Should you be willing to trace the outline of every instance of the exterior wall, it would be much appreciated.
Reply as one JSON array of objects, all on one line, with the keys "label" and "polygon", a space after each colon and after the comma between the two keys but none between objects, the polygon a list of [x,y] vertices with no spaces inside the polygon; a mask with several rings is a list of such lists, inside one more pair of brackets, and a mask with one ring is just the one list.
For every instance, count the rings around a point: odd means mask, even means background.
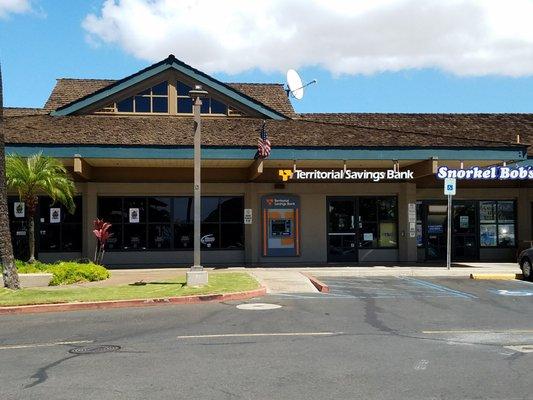
[{"label": "exterior wall", "polygon": [[[276,189],[274,184],[249,182],[233,183],[228,182],[214,183],[206,182],[202,188],[204,195],[244,195],[244,208],[252,209],[254,223],[245,226],[245,250],[202,250],[203,265],[261,265],[270,266],[304,265],[309,266],[327,263],[327,217],[326,202],[328,196],[398,196],[398,249],[359,249],[359,262],[423,262],[425,257],[424,250],[416,247],[416,238],[411,238],[409,233],[408,204],[423,200],[445,200],[441,187],[419,188],[414,182],[384,183],[286,183],[284,189]],[[300,199],[301,215],[301,255],[297,257],[263,257],[260,249],[261,229],[261,196],[277,193],[297,195]],[[175,196],[192,195],[191,183],[109,183],[87,182],[77,184],[77,189],[83,195],[84,224],[83,253],[40,253],[40,259],[47,261],[87,258],[92,258],[96,243],[92,230],[92,222],[97,216],[97,196]],[[459,188],[456,200],[507,200],[512,199],[517,201],[517,242],[532,241],[532,218],[533,188],[516,187],[483,187]],[[188,265],[192,262],[192,251],[159,251],[125,252],[106,252],[105,262],[115,266]],[[516,249],[482,249],[480,251],[480,261],[514,261]]]},{"label": "exterior wall", "polygon": [[38,256],[39,261],[47,263],[53,263],[59,261],[67,261],[78,260],[83,258],[83,253],[75,252],[40,252]]}]

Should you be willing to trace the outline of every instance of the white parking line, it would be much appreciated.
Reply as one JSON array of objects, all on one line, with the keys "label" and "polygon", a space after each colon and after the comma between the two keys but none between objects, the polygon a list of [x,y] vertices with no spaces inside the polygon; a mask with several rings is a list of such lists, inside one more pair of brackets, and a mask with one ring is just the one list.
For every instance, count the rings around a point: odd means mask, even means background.
[{"label": "white parking line", "polygon": [[56,342],[46,343],[28,344],[10,345],[0,346],[0,350],[23,349],[29,348],[48,347],[58,346],[65,345],[72,345],[89,343],[93,343],[93,340],[81,340],[79,341],[70,341]]},{"label": "white parking line", "polygon": [[266,337],[289,336],[327,336],[340,335],[344,332],[290,332],[288,333],[242,333],[220,334],[194,335],[178,336],[177,339],[192,339],[215,338],[238,337]]}]

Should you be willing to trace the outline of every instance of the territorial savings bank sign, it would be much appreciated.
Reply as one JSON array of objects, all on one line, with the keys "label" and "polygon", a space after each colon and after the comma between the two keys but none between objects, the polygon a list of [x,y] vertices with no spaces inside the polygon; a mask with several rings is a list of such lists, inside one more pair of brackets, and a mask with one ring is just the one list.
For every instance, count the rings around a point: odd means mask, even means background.
[{"label": "territorial savings bank sign", "polygon": [[328,171],[318,170],[306,171],[297,169],[295,170],[279,170],[278,174],[282,179],[285,182],[289,180],[331,180],[354,181],[369,181],[378,182],[382,180],[396,180],[413,179],[413,172],[409,170],[403,171],[391,170],[393,169],[382,171],[370,171],[366,170],[360,171],[355,171],[348,169],[344,170],[326,170]]},{"label": "territorial savings bank sign", "polygon": [[530,167],[518,167],[496,166],[484,168],[476,167],[465,169],[453,169],[445,166],[442,166],[437,169],[436,177],[440,179],[451,178],[462,180],[528,180],[533,179],[533,169]]}]

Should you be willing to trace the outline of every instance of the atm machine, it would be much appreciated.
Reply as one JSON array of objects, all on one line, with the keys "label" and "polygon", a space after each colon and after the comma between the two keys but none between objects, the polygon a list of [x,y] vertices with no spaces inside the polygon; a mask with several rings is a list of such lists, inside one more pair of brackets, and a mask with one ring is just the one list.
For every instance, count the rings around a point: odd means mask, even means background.
[{"label": "atm machine", "polygon": [[297,196],[283,195],[271,195],[263,196],[262,201],[262,256],[269,257],[300,256],[300,212],[299,199]]}]

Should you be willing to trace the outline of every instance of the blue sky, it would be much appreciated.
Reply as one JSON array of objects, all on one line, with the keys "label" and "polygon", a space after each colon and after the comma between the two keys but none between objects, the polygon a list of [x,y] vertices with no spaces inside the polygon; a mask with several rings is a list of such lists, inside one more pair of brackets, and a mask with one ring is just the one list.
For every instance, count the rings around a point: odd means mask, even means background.
[{"label": "blue sky", "polygon": [[[516,73],[507,71],[503,61],[495,71],[464,74],[453,69],[430,63],[417,68],[408,65],[404,68],[396,67],[381,72],[376,67],[368,73],[360,66],[349,71],[338,72],[326,62],[296,60],[296,66],[305,80],[318,79],[318,84],[310,86],[303,101],[292,101],[298,112],[533,112],[533,76],[527,69]],[[58,77],[91,78],[122,78],[162,58],[129,46],[126,39],[120,42],[105,38],[101,25],[89,29],[81,25],[90,13],[101,18],[103,0],[72,0],[66,1],[36,0],[31,3],[32,10],[24,13],[12,13],[0,19],[0,58],[2,65],[6,106],[42,107]],[[209,54],[202,54],[199,64],[213,67],[220,56],[221,71],[212,73],[216,78],[231,82],[285,82],[282,67],[269,67],[270,72],[265,72],[251,60],[249,65],[236,67],[219,54],[209,60]],[[185,48],[183,56],[179,52],[179,48],[166,51],[164,45],[158,44],[158,54],[174,52],[177,57],[197,66],[193,61],[196,55]],[[278,58],[287,58],[286,65],[291,65],[292,50],[279,51]],[[137,37],[143,46],[150,46]],[[257,54],[263,54],[260,47]]]}]

